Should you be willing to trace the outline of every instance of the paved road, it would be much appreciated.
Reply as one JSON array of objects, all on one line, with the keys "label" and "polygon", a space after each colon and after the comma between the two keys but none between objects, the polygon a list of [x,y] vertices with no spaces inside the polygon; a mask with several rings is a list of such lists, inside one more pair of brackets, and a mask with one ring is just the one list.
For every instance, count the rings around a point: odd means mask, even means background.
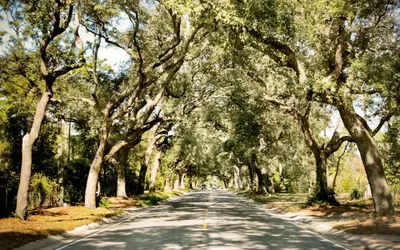
[{"label": "paved road", "polygon": [[299,227],[287,220],[281,219],[266,211],[259,206],[233,194],[225,191],[208,190],[193,192],[183,196],[164,205],[157,206],[121,223],[100,231],[90,236],[57,248],[59,250],[110,249],[116,250],[129,249],[134,249],[138,250],[147,249],[155,250],[184,249],[286,249],[347,249],[323,237]]}]

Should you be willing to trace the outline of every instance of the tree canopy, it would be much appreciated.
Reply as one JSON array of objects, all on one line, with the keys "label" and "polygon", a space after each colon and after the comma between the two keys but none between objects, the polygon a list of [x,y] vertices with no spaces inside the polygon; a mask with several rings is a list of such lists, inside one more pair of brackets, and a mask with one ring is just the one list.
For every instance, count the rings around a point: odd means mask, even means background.
[{"label": "tree canopy", "polygon": [[397,1],[306,0],[302,1],[252,0],[241,1],[177,0],[138,0],[134,1],[68,0],[42,1],[14,0],[1,2],[0,125],[0,185],[5,185],[17,199],[8,201],[21,219],[26,219],[28,209],[38,205],[31,199],[39,181],[51,183],[45,196],[49,205],[61,205],[66,202],[96,207],[100,196],[128,196],[158,189],[194,188],[206,183],[227,188],[251,189],[257,192],[309,192],[313,199],[336,204],[335,192],[350,192],[355,188],[363,190],[365,186],[346,183],[346,175],[352,171],[349,162],[361,161],[365,172],[364,181],[370,185],[376,212],[380,215],[393,215],[393,200],[399,193],[399,155],[400,73],[399,6]]}]

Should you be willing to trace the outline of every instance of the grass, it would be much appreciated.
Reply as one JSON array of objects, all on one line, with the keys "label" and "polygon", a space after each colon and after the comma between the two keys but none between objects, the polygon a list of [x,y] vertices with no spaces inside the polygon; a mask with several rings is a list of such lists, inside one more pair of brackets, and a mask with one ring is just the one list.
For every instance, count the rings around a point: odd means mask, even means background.
[{"label": "grass", "polygon": [[157,192],[144,194],[137,197],[137,201],[139,205],[140,206],[144,207],[158,204],[159,202],[173,197],[182,194],[182,192],[175,191],[173,192]]},{"label": "grass", "polygon": [[236,193],[244,197],[250,198],[251,199],[257,202],[265,204],[302,204],[306,203],[308,197],[308,193],[298,193],[300,194],[285,193],[265,194],[266,195],[257,194],[253,192],[248,190],[243,190],[245,191],[237,191]]},{"label": "grass", "polygon": [[91,223],[102,218],[112,216],[120,213],[120,210],[109,210],[104,208],[90,209],[83,207],[58,207],[33,211],[26,222],[16,218],[6,218],[0,219],[0,250],[6,250],[21,246],[30,242],[46,238],[47,236],[59,234],[73,229],[77,227]]}]

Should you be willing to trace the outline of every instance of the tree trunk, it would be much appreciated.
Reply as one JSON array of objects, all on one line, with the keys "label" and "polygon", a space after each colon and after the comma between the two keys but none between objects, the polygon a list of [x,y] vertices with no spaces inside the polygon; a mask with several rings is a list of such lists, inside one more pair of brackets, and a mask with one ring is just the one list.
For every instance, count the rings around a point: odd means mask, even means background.
[{"label": "tree trunk", "polygon": [[148,146],[145,153],[144,158],[141,162],[141,166],[139,174],[137,188],[136,193],[139,194],[143,194],[144,192],[146,175],[151,156],[151,155],[153,151],[155,142],[156,142],[155,138],[156,132],[159,126],[158,122],[151,130],[150,134],[148,138]]},{"label": "tree trunk", "polygon": [[272,174],[269,172],[267,176],[267,191],[270,193],[275,193],[274,184],[274,180]]},{"label": "tree trunk", "polygon": [[180,176],[179,189],[185,189],[185,181],[184,183],[185,178],[185,174],[184,173]]},{"label": "tree trunk", "polygon": [[257,167],[254,167],[254,169],[256,173],[258,181],[258,183],[257,192],[261,194],[265,194],[266,193],[265,184],[263,179],[263,175],[261,169]]},{"label": "tree trunk", "polygon": [[249,163],[248,167],[249,171],[250,183],[250,188],[253,192],[254,188],[254,170],[253,168]]},{"label": "tree trunk", "polygon": [[239,182],[238,185],[239,183],[239,187],[242,191],[243,190],[245,186],[244,183],[245,182],[244,179],[242,166],[239,166],[238,169],[239,179],[238,177]]},{"label": "tree trunk", "polygon": [[239,189],[239,168],[236,166],[234,166],[233,177],[233,185],[234,189]]},{"label": "tree trunk", "polygon": [[342,153],[338,158],[337,164],[336,165],[336,169],[332,184],[332,189],[334,193],[336,186],[337,177],[339,173],[340,163],[342,158],[346,152],[348,145],[349,147],[350,142],[348,142],[345,147]]},{"label": "tree trunk", "polygon": [[325,201],[329,201],[328,189],[327,180],[327,162],[325,158],[322,153],[314,153],[315,160],[316,164],[316,187],[315,194],[318,200]]},{"label": "tree trunk", "polygon": [[315,159],[316,169],[316,185],[315,196],[318,200],[332,202],[328,194],[327,175],[327,157],[324,152],[324,150],[319,147],[313,137],[308,118],[308,114],[306,115],[296,114],[295,118],[297,119],[300,124],[303,135],[307,145],[313,153]]},{"label": "tree trunk", "polygon": [[338,109],[344,124],[357,146],[360,153],[371,189],[376,213],[380,216],[390,216],[394,214],[394,209],[392,201],[392,196],[388,185],[385,176],[381,158],[379,154],[377,145],[371,133],[361,120],[361,118],[357,115],[352,107],[347,107],[344,105],[338,105]]},{"label": "tree trunk", "polygon": [[223,178],[223,181],[224,187],[222,188],[227,189],[228,187],[228,179],[227,178]]},{"label": "tree trunk", "polygon": [[151,172],[150,181],[149,191],[151,192],[155,192],[156,180],[158,170],[160,162],[161,152],[162,151],[157,150],[156,153],[154,160],[153,165]]},{"label": "tree trunk", "polygon": [[38,137],[41,125],[46,113],[46,108],[49,101],[51,97],[51,92],[47,90],[43,92],[42,96],[37,106],[37,107],[30,133],[25,134],[23,138],[22,145],[22,159],[20,179],[17,197],[16,214],[20,219],[26,220],[27,218],[28,194],[31,174],[32,160],[32,149],[34,143]]},{"label": "tree trunk", "polygon": [[57,152],[58,162],[58,182],[59,190],[57,200],[57,205],[59,206],[63,206],[64,200],[64,174],[65,176],[64,170],[68,163],[69,145],[69,126],[67,122],[63,119],[61,112],[59,112],[58,117],[58,148]]},{"label": "tree trunk", "polygon": [[173,189],[174,191],[178,191],[179,189],[180,175],[177,175],[175,179]]},{"label": "tree trunk", "polygon": [[139,195],[144,193],[145,186],[145,182],[147,170],[148,167],[147,166],[144,162],[142,162],[141,167],[139,173],[139,175],[137,185],[136,194],[138,194]]},{"label": "tree trunk", "polygon": [[127,197],[126,190],[125,171],[127,167],[129,152],[131,148],[130,147],[126,147],[122,149],[121,154],[121,159],[119,163],[119,164],[116,165],[117,175],[117,197],[122,197],[126,198]]},{"label": "tree trunk", "polygon": [[105,151],[105,147],[107,142],[110,126],[109,122],[105,122],[102,126],[99,132],[99,136],[100,142],[94,158],[91,165],[87,181],[85,193],[85,207],[90,208],[96,208],[96,188],[100,171],[103,164]]},{"label": "tree trunk", "polygon": [[165,182],[164,191],[165,192],[170,192],[171,190],[170,180],[171,178],[172,172],[168,172],[170,173],[167,173]]}]

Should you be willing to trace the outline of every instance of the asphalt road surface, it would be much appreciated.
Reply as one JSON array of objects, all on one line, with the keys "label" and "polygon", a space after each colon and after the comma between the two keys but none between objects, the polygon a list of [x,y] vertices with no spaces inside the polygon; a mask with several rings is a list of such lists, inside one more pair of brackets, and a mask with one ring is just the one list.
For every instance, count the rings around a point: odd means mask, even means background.
[{"label": "asphalt road surface", "polygon": [[346,249],[346,248],[322,236],[302,228],[265,210],[259,205],[226,191],[218,190],[206,190],[189,193],[163,205],[157,206],[135,215],[121,223],[117,223],[88,236],[53,249],[59,250],[110,249],[116,250],[129,249],[141,250],[145,249],[158,250],[215,249]]}]

